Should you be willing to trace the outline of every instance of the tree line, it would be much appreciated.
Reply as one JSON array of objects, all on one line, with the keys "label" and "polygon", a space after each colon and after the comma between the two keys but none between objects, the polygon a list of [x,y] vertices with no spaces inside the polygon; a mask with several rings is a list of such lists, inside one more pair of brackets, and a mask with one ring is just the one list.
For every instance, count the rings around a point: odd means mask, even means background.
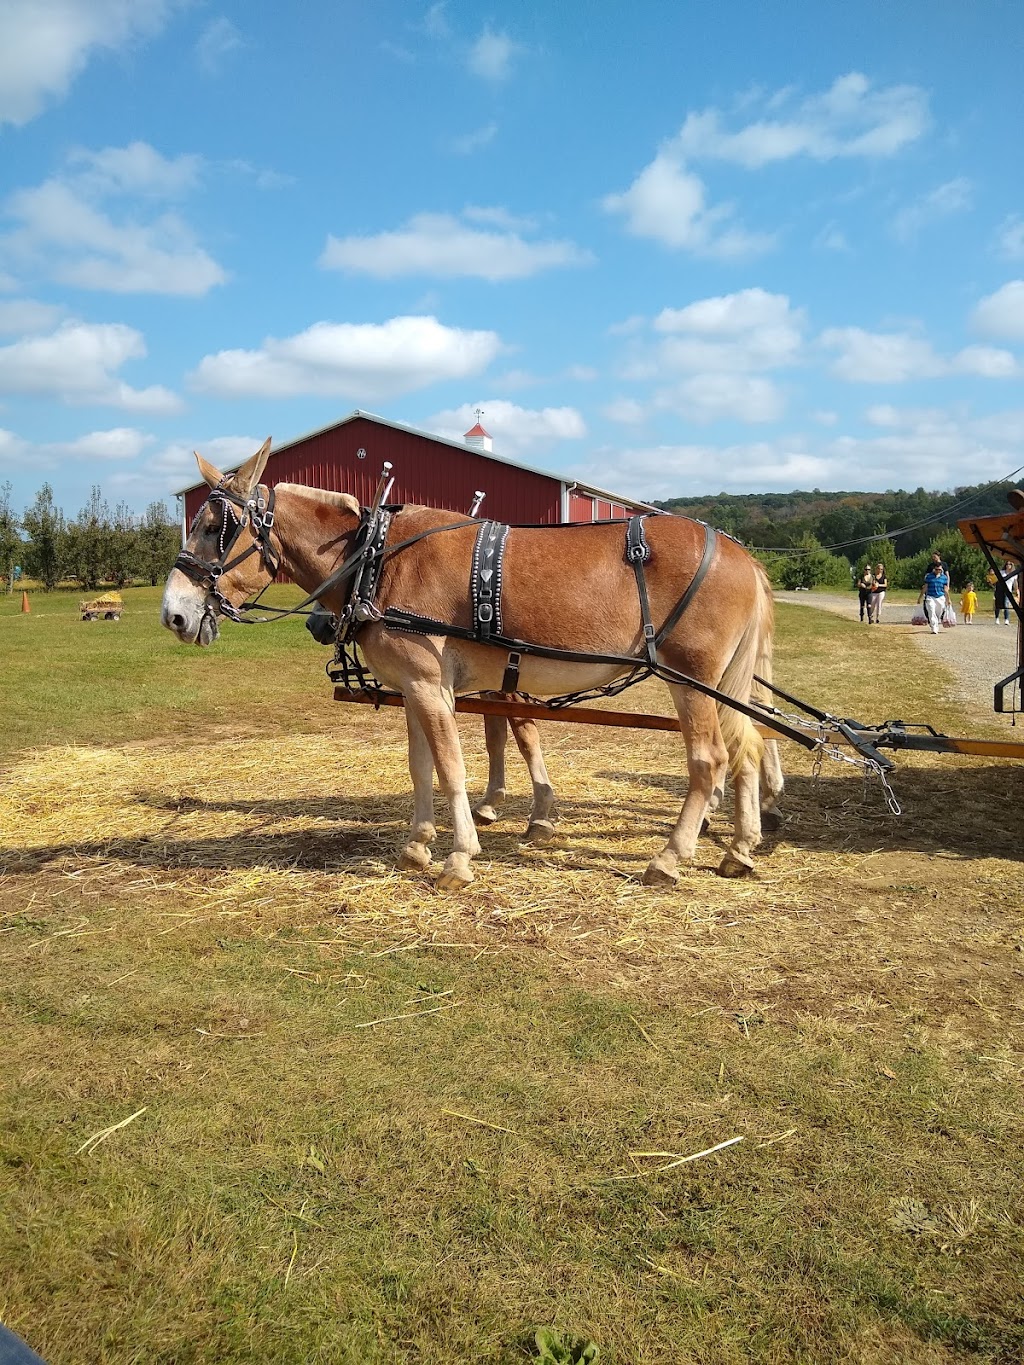
[{"label": "tree line", "polygon": [[774,584],[788,588],[823,586],[850,587],[857,570],[867,562],[884,563],[892,586],[919,589],[932,552],[937,550],[950,570],[953,586],[959,590],[971,579],[980,590],[988,567],[980,550],[965,543],[955,528],[958,519],[1005,514],[1009,510],[1005,494],[1016,485],[1003,481],[994,485],[960,486],[951,492],[889,491],[882,493],[800,491],[760,494],[733,494],[671,499],[655,504],[667,511],[704,520],[736,537],[764,562]]},{"label": "tree line", "polygon": [[119,588],[139,579],[155,585],[167,576],[180,546],[180,528],[163,501],[152,501],[141,517],[134,515],[123,501],[111,510],[98,485],[93,487],[88,501],[76,518],[68,518],[56,504],[52,487],[46,482],[19,518],[13,507],[10,482],[0,486],[0,577],[8,593],[12,591],[18,574],[38,581],[45,591],[51,591],[62,582],[71,580],[90,592],[107,583]]}]

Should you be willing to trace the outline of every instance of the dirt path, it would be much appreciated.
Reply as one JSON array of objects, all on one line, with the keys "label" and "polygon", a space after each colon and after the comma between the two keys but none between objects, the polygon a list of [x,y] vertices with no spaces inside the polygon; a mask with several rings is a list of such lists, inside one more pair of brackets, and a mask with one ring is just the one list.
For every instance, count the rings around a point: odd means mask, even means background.
[{"label": "dirt path", "polygon": [[[897,631],[913,640],[914,644],[929,654],[939,657],[952,671],[957,681],[952,696],[987,716],[992,715],[992,684],[1013,671],[1016,664],[1017,631],[1012,620],[1010,627],[996,625],[991,615],[981,613],[971,625],[942,630],[938,636],[933,636],[927,627],[910,625],[915,606],[905,603],[887,603],[883,606],[881,625],[863,629]],[[831,594],[798,592],[776,592],[776,601],[828,610],[854,620],[859,618],[859,605],[856,593]]]}]

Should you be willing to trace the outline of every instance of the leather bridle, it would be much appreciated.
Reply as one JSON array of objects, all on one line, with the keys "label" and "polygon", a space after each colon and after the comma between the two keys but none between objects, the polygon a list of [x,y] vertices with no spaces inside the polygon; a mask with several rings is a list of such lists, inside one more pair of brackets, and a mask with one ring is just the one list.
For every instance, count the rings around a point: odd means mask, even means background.
[{"label": "leather bridle", "polygon": [[[224,595],[219,586],[221,577],[255,554],[259,554],[272,582],[280,570],[281,559],[272,542],[270,534],[274,523],[275,490],[257,486],[246,498],[222,483],[212,490],[200,511],[209,506],[219,506],[221,510],[221,525],[218,540],[219,556],[214,562],[202,559],[189,550],[183,548],[172,565],[199,586],[206,589],[205,612],[212,617],[223,615],[236,622],[244,621],[239,611]],[[232,552],[243,531],[248,527],[252,535],[252,543],[232,558]]]}]

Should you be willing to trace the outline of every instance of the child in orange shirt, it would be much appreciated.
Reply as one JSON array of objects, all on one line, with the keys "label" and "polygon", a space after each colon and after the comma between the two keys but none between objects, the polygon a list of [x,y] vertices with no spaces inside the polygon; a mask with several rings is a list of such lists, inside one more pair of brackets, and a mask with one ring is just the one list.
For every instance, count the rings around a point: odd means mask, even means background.
[{"label": "child in orange shirt", "polygon": [[967,583],[965,590],[961,597],[961,613],[965,624],[971,624],[977,608],[978,600],[972,581]]}]

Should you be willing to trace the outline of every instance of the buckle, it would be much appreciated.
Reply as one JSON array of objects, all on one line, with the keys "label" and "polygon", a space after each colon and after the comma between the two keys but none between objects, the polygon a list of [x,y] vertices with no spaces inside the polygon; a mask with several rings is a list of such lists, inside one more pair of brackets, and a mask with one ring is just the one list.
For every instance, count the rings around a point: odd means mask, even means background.
[{"label": "buckle", "polygon": [[480,622],[486,624],[492,622],[494,618],[494,609],[490,602],[485,601],[478,604],[477,617]]}]

